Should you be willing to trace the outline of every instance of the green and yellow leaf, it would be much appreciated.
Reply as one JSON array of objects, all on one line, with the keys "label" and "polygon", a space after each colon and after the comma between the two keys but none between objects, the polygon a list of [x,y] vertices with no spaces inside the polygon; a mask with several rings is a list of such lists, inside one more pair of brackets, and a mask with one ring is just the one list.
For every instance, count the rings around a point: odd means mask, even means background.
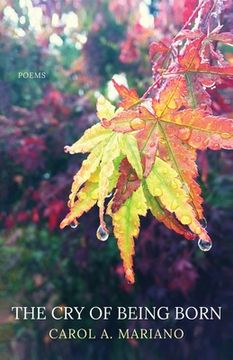
[{"label": "green and yellow leaf", "polygon": [[113,134],[110,139],[105,148],[105,152],[103,154],[100,166],[99,187],[99,197],[98,201],[99,211],[100,223],[106,232],[107,231],[106,226],[104,220],[104,201],[107,196],[109,192],[110,179],[114,173],[115,168],[114,164],[114,160],[118,158],[120,156],[121,152],[120,146],[119,143],[119,134]]},{"label": "green and yellow leaf", "polygon": [[143,171],[142,166],[141,159],[136,138],[133,135],[129,134],[122,134],[120,138],[119,137],[121,151],[127,158],[132,167],[136,172],[138,176],[139,179],[141,179],[143,175]]},{"label": "green and yellow leaf", "polygon": [[112,214],[112,218],[114,230],[114,234],[117,239],[118,247],[119,247],[125,273],[126,278],[130,283],[134,283],[133,261],[134,249],[134,239],[138,236],[139,232],[140,220],[139,216],[141,215],[145,216],[147,211],[146,201],[143,190],[141,185],[132,195],[116,213]]},{"label": "green and yellow leaf", "polygon": [[74,222],[77,223],[77,220],[81,217],[83,213],[87,212],[96,204],[99,194],[99,169],[97,169],[92,175],[79,192],[77,196],[78,198],[70,209],[70,211],[63,220],[60,225],[61,230],[62,229],[66,226],[69,225]]},{"label": "green and yellow leaf", "polygon": [[100,120],[105,119],[110,120],[114,117],[115,113],[115,106],[110,103],[105,97],[101,95],[101,96],[98,97],[97,102],[97,115]]},{"label": "green and yellow leaf", "polygon": [[84,160],[80,169],[74,177],[74,181],[73,181],[71,189],[71,193],[69,197],[70,201],[69,202],[69,207],[72,208],[74,204],[75,199],[80,188],[90,177],[96,170],[98,167],[100,163],[102,156],[104,148],[105,142],[103,142],[98,145],[92,151],[88,156],[86,160]]},{"label": "green and yellow leaf", "polygon": [[152,196],[148,189],[146,184],[144,184],[143,188],[146,197],[147,205],[151,212],[158,221],[164,223],[164,224],[167,228],[172,230],[185,237],[185,238],[189,240],[193,240],[196,236],[177,220],[174,214],[168,211],[161,203],[158,197],[156,197]]},{"label": "green and yellow leaf", "polygon": [[91,152],[99,143],[110,138],[113,133],[110,129],[107,129],[103,127],[100,123],[94,125],[89,129],[87,129],[82,137],[76,142],[71,146],[67,146],[65,147],[65,151],[71,153],[69,154],[82,153]]},{"label": "green and yellow leaf", "polygon": [[146,180],[149,190],[153,196],[158,197],[161,202],[169,212],[174,213],[179,221],[184,225],[187,225],[194,234],[196,234],[204,240],[209,241],[209,237],[206,231],[196,219],[195,213],[192,207],[188,202],[187,194],[180,181],[177,173],[171,166],[159,158],[156,158],[155,164]]}]

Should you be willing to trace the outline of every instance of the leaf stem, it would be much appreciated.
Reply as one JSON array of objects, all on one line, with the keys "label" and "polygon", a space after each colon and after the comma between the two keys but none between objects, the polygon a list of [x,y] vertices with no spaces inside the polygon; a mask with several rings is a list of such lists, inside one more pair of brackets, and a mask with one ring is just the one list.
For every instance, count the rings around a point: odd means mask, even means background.
[{"label": "leaf stem", "polygon": [[187,83],[188,90],[191,100],[191,105],[194,110],[197,106],[197,101],[196,96],[194,91],[192,82],[189,74],[185,74],[185,78]]}]

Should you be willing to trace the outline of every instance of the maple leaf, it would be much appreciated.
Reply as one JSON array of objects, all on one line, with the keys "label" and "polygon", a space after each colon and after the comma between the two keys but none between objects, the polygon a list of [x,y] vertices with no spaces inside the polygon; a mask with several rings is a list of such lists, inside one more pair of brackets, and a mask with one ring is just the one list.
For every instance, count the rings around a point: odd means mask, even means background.
[{"label": "maple leaf", "polygon": [[148,208],[154,216],[158,221],[164,223],[165,226],[170,229],[185,237],[185,238],[189,240],[193,240],[195,239],[195,235],[191,232],[187,230],[185,226],[184,226],[178,221],[177,220],[173,213],[169,212],[161,203],[158,198],[153,197],[149,191],[145,184],[144,185],[144,191],[146,194],[146,196]]},{"label": "maple leaf", "polygon": [[89,155],[86,160],[84,160],[80,169],[74,177],[73,180],[74,180],[71,189],[71,193],[69,197],[69,206],[71,207],[74,205],[75,199],[79,190],[84,183],[89,179],[91,175],[95,172],[99,165],[103,154],[104,146],[108,142],[104,141],[96,146]]},{"label": "maple leaf", "polygon": [[183,12],[184,22],[188,21],[193,12],[193,9],[197,6],[198,2],[198,0],[185,0],[184,3],[184,10]]},{"label": "maple leaf", "polygon": [[209,38],[212,40],[218,41],[223,43],[233,45],[233,34],[228,32],[224,32],[220,33],[214,33],[210,34]]},{"label": "maple leaf", "polygon": [[188,203],[188,197],[185,191],[182,187],[182,182],[178,179],[178,175],[174,169],[167,163],[159,158],[157,158],[151,172],[147,178],[146,181],[149,190],[152,195],[157,198],[158,197],[161,202],[169,212],[173,212],[182,225],[187,225],[193,233],[199,235],[203,239],[209,241],[209,238],[207,234],[205,229],[201,227],[199,223],[196,219],[195,214],[192,207]]},{"label": "maple leaf", "polygon": [[140,228],[140,216],[146,216],[148,209],[157,220],[164,223],[166,227],[191,240],[197,237],[206,244],[211,244],[211,240],[202,222],[203,216],[201,189],[196,180],[198,173],[196,162],[198,150],[233,149],[233,120],[223,116],[215,116],[212,112],[210,95],[202,85],[211,86],[216,83],[221,83],[223,77],[233,76],[233,67],[227,64],[218,51],[213,47],[213,42],[232,43],[232,36],[228,33],[219,33],[221,26],[206,34],[197,25],[208,11],[216,11],[209,1],[199,4],[189,19],[193,19],[195,14],[198,18],[194,30],[189,30],[184,27],[168,46],[163,42],[153,42],[150,48],[150,55],[154,62],[153,67],[155,82],[140,99],[136,91],[118,84],[113,80],[114,85],[122,99],[118,109],[102,96],[97,100],[97,115],[100,121],[84,133],[83,137],[71,146],[64,147],[68,153],[86,152],[90,153],[75,176],[68,204],[70,211],[61,224],[62,228],[76,221],[85,212],[97,203],[99,207],[100,228],[104,241],[108,236],[108,230],[104,220],[105,210],[105,201],[112,193],[112,198],[108,203],[106,213],[112,217],[113,229],[120,252],[126,277],[129,282],[134,283],[133,261],[134,249],[134,241],[138,236]]},{"label": "maple leaf", "polygon": [[64,150],[65,152],[69,152],[71,154],[80,153],[84,153],[92,151],[96,145],[102,141],[110,138],[112,134],[112,131],[106,131],[99,123],[95,125],[94,125],[89,129],[85,132],[81,139],[80,139],[71,146],[65,146]]},{"label": "maple leaf", "polygon": [[140,222],[139,215],[146,216],[147,208],[146,201],[142,187],[139,187],[126,202],[122,205],[120,209],[112,215],[113,224],[114,230],[114,235],[116,236],[119,249],[123,260],[123,264],[126,278],[130,283],[134,283],[134,274],[132,269],[133,265],[134,245],[134,239],[138,236],[139,232]]},{"label": "maple leaf", "polygon": [[[101,97],[97,105],[99,118],[103,122],[103,113],[105,117],[104,127],[100,124],[95,125],[84,133],[83,137],[68,149],[69,153],[82,152],[91,152],[74,178],[69,203],[70,211],[61,224],[62,228],[78,219],[82,213],[87,211],[97,203],[100,210],[100,224],[103,230],[108,233],[104,218],[104,202],[110,192],[114,189],[114,195],[108,206],[108,214],[112,215],[114,232],[117,239],[127,278],[130,282],[134,282],[133,264],[132,257],[134,253],[134,238],[138,236],[139,228],[139,215],[145,215],[148,208],[155,217],[169,228],[189,239],[193,239],[196,235],[205,241],[211,241],[206,231],[199,221],[203,216],[201,190],[195,179],[198,175],[196,163],[196,149],[204,150],[208,147],[213,150],[222,148],[229,149],[233,148],[233,120],[225,118],[214,116],[200,108],[194,109],[187,108],[183,109],[184,105],[188,106],[182,92],[183,84],[170,81],[160,94],[160,102],[154,99],[147,110],[148,102],[133,110],[117,110],[106,100]],[[133,127],[132,123],[136,119],[139,126]]]},{"label": "maple leaf", "polygon": [[125,86],[123,85],[119,85],[113,78],[112,81],[118,93],[122,98],[122,99],[119,104],[119,106],[121,106],[125,109],[127,109],[133,106],[138,103],[140,99],[135,89],[129,89]]},{"label": "maple leaf", "polygon": [[[233,66],[227,64],[223,65],[210,65],[205,58],[205,61],[202,60],[200,53],[206,51],[205,46],[208,50],[209,45],[208,43],[203,47],[203,40],[206,40],[204,35],[197,39],[196,39],[187,45],[183,56],[179,56],[179,60],[180,70],[189,73],[203,74],[213,75],[217,75],[221,77],[228,76],[233,76]],[[222,34],[218,34],[219,36]]]},{"label": "maple leaf", "polygon": [[78,200],[71,206],[70,207],[70,211],[63,220],[60,225],[60,228],[64,228],[64,227],[73,223],[78,224],[77,220],[78,220],[84,212],[88,212],[96,203],[98,199],[99,189],[99,169],[97,169],[85,184],[85,185],[79,192],[78,196]]},{"label": "maple leaf", "polygon": [[106,227],[106,225],[104,221],[104,201],[108,194],[112,189],[109,189],[109,179],[113,174],[115,169],[114,164],[114,160],[115,160],[120,156],[121,152],[120,144],[119,143],[118,134],[113,134],[106,145],[105,152],[104,152],[102,157],[100,166],[99,185],[99,197],[98,202],[100,218],[100,222],[101,226],[106,232],[108,231]]},{"label": "maple leaf", "polygon": [[161,42],[153,42],[150,44],[149,53],[150,60],[152,60],[153,59],[155,55],[163,55],[163,56],[167,54],[169,50],[169,47],[167,45],[160,41]]},{"label": "maple leaf", "polygon": [[119,173],[120,175],[117,182],[116,189],[113,199],[112,203],[111,204],[112,212],[116,212],[121,206],[131,195],[140,185],[140,181],[137,176],[135,172],[132,168],[130,164],[127,159],[123,159],[123,160],[120,165],[119,169]]}]

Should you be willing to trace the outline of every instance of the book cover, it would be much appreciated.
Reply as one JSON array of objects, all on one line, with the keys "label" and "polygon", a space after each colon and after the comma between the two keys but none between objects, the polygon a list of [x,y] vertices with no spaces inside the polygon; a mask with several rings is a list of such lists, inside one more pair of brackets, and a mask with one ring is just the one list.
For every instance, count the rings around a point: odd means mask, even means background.
[{"label": "book cover", "polygon": [[233,120],[233,32],[233,2],[221,0],[95,0],[1,0],[0,7],[0,185],[0,360],[170,360],[226,360],[232,358],[233,342],[232,224],[233,188],[232,176]]}]

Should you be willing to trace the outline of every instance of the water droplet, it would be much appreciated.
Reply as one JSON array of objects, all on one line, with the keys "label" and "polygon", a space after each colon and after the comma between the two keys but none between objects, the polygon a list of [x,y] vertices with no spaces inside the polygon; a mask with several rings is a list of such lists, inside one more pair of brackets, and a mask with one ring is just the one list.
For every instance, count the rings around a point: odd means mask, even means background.
[{"label": "water droplet", "polygon": [[196,143],[200,143],[201,139],[202,138],[198,135],[196,135],[194,139]]},{"label": "water droplet", "polygon": [[191,133],[190,129],[186,128],[183,128],[179,130],[179,138],[182,140],[188,140],[191,134]]},{"label": "water droplet", "polygon": [[161,196],[163,193],[163,191],[158,187],[154,189],[154,196]]},{"label": "water droplet", "polygon": [[67,153],[70,151],[70,146],[66,145],[65,147],[64,145],[64,152]]},{"label": "water droplet", "polygon": [[173,200],[171,204],[171,209],[173,212],[176,208],[177,210],[178,204],[176,200],[175,200]]},{"label": "water droplet", "polygon": [[207,241],[200,238],[199,237],[198,244],[198,245],[200,249],[201,250],[205,252],[209,251],[212,247],[212,243],[211,241]]},{"label": "water droplet", "polygon": [[162,168],[160,171],[161,174],[163,175],[167,175],[168,171],[166,168]]},{"label": "water droplet", "polygon": [[200,222],[200,223],[205,230],[207,226],[207,221],[205,217],[203,217],[203,218]]},{"label": "water droplet", "polygon": [[211,149],[214,150],[219,150],[221,147],[219,143],[214,143],[211,145]]},{"label": "water droplet", "polygon": [[180,220],[183,225],[187,225],[191,224],[192,220],[190,216],[186,215],[183,215]]},{"label": "water droplet", "polygon": [[113,194],[113,192],[110,192],[106,197],[106,198],[110,198]]},{"label": "water droplet", "polygon": [[205,79],[204,84],[202,84],[206,87],[205,88],[215,89],[216,87],[215,85],[215,81],[210,78],[211,79]]},{"label": "water droplet", "polygon": [[197,235],[201,234],[202,230],[202,228],[198,226],[196,226],[193,230]]},{"label": "water droplet", "polygon": [[97,230],[96,234],[97,238],[101,241],[106,241],[108,239],[109,235],[109,233],[100,225]]},{"label": "water droplet", "polygon": [[71,228],[73,229],[77,228],[78,224],[77,220],[74,220],[70,225]]},{"label": "water droplet", "polygon": [[97,189],[93,191],[91,195],[91,198],[94,200],[98,199],[99,194],[99,190]]},{"label": "water droplet", "polygon": [[43,178],[47,180],[48,179],[50,178],[50,173],[48,172],[44,174],[43,177]]},{"label": "water droplet", "polygon": [[79,199],[85,200],[87,198],[87,194],[84,192],[80,192],[79,197]]},{"label": "water droplet", "polygon": [[139,130],[144,128],[145,127],[145,123],[144,120],[143,120],[139,118],[134,118],[130,123],[130,127],[134,130]]},{"label": "water droplet", "polygon": [[173,189],[177,189],[178,188],[178,184],[176,180],[172,180],[170,184]]},{"label": "water droplet", "polygon": [[223,139],[229,139],[233,136],[231,134],[227,133],[222,133],[221,136]]}]

